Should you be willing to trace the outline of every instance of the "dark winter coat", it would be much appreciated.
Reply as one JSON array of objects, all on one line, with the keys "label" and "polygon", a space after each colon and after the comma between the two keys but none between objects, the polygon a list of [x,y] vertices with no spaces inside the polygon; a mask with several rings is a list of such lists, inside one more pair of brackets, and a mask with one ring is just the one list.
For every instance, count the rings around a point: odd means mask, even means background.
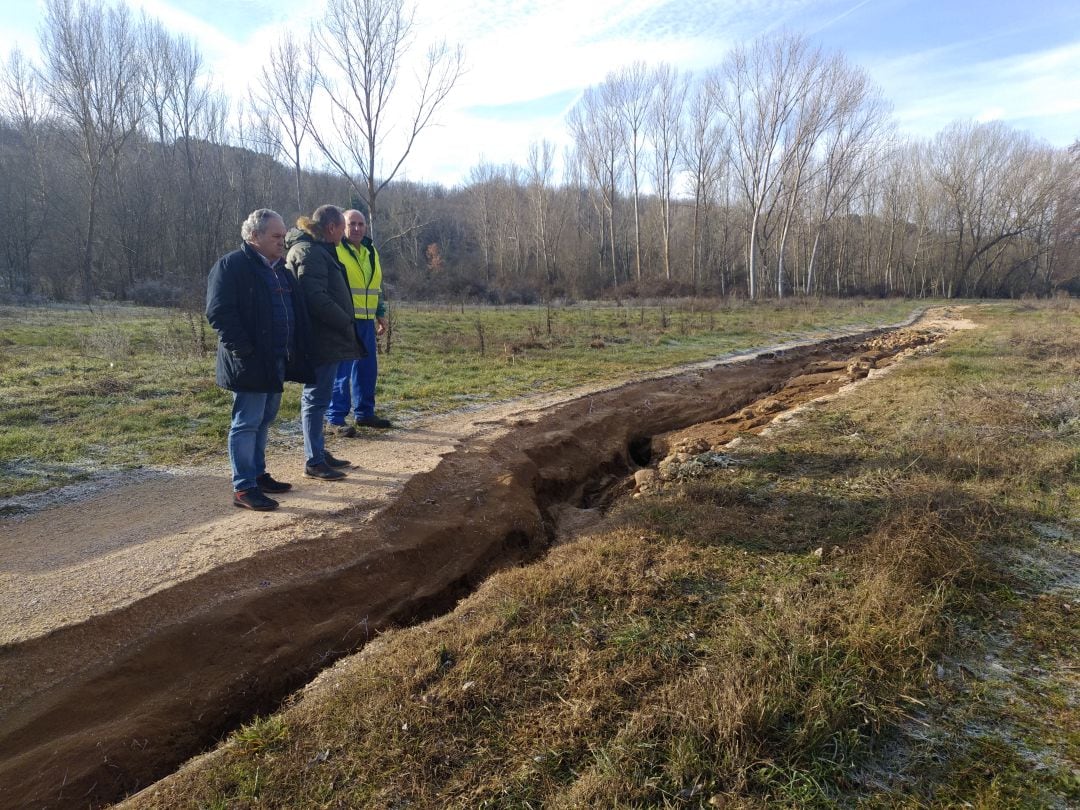
[{"label": "dark winter coat", "polygon": [[[216,368],[216,384],[230,390],[244,392],[277,393],[284,390],[277,373],[273,342],[273,306],[270,289],[260,272],[263,260],[253,248],[245,243],[241,248],[222,257],[212,268],[208,277],[206,315],[219,337]],[[286,370],[286,380],[307,383],[315,383],[314,364],[310,355],[310,327],[301,290],[290,274],[286,273],[292,296],[295,324],[295,341]]]},{"label": "dark winter coat", "polygon": [[335,246],[315,239],[310,233],[293,227],[286,236],[286,267],[298,281],[302,291],[311,324],[312,336],[312,356],[316,365],[365,357],[367,353],[356,335],[353,303],[345,269],[337,259]]}]

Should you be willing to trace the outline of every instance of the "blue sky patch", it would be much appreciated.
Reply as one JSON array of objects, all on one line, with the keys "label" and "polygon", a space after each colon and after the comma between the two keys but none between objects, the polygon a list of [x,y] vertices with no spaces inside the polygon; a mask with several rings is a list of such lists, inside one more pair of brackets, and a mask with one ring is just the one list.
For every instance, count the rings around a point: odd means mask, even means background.
[{"label": "blue sky patch", "polygon": [[538,117],[559,116],[566,112],[581,91],[580,87],[554,93],[546,96],[504,104],[490,105],[475,105],[464,109],[465,113],[479,118],[492,119],[503,121],[519,121],[532,119]]}]

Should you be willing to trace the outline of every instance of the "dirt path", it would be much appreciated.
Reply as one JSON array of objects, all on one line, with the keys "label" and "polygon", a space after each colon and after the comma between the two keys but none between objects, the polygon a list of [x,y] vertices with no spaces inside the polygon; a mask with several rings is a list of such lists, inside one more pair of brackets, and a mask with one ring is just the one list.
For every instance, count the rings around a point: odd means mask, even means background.
[{"label": "dirt path", "polygon": [[493,439],[504,433],[512,421],[566,399],[566,394],[494,406],[481,411],[428,419],[403,429],[352,439],[329,439],[328,446],[338,456],[354,462],[345,480],[328,483],[303,478],[302,449],[271,454],[267,465],[276,478],[294,483],[294,491],[280,497],[281,508],[271,513],[256,513],[231,506],[227,460],[212,467],[173,470],[127,486],[120,480],[97,494],[0,524],[0,645],[22,642],[111,611],[202,573],[283,545],[327,537],[367,522],[400,493],[404,483],[419,473],[430,471],[465,439]]},{"label": "dirt path", "polygon": [[[263,711],[329,661],[361,645],[371,631],[395,622],[443,611],[495,567],[534,557],[553,540],[561,516],[636,468],[634,444],[669,435],[684,440],[695,425],[724,423],[723,432],[758,429],[767,422],[751,406],[794,385],[797,395],[768,418],[815,395],[814,382],[840,387],[851,354],[867,353],[862,342],[852,339],[763,350],[756,362],[707,363],[648,376],[624,386],[599,385],[426,420],[374,438],[335,440],[333,452],[357,463],[347,480],[330,484],[302,479],[300,452],[272,456],[271,472],[298,485],[276,513],[250,513],[230,506],[226,467],[181,471],[0,523],[0,730],[0,807],[14,801],[56,806],[98,804],[145,784],[254,711]],[[947,312],[907,330],[918,339],[957,320]]]}]

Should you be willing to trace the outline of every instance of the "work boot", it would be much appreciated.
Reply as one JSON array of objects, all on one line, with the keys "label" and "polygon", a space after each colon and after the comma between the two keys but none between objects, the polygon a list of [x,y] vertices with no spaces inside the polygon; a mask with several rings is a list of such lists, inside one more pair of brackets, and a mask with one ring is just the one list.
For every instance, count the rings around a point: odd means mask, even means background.
[{"label": "work boot", "polygon": [[393,422],[384,418],[373,415],[368,417],[358,418],[354,421],[357,427],[368,427],[372,428],[385,429],[393,427]]},{"label": "work boot", "polygon": [[334,468],[351,466],[351,462],[347,460],[335,458],[329,451],[324,451],[324,455],[325,463],[331,467]]},{"label": "work boot", "polygon": [[275,480],[269,473],[264,473],[256,478],[256,482],[260,490],[264,493],[283,493],[292,489],[292,484]]},{"label": "work boot", "polygon": [[327,432],[336,437],[351,438],[356,436],[356,431],[353,425],[327,423]]},{"label": "work boot", "polygon": [[278,508],[279,504],[276,500],[270,498],[263,494],[261,490],[257,487],[234,492],[233,499],[233,504],[238,507],[250,509],[256,511],[270,511]]},{"label": "work boot", "polygon": [[304,473],[306,477],[329,481],[339,480],[346,477],[344,473],[337,469],[333,468],[326,461],[315,465],[306,465]]}]

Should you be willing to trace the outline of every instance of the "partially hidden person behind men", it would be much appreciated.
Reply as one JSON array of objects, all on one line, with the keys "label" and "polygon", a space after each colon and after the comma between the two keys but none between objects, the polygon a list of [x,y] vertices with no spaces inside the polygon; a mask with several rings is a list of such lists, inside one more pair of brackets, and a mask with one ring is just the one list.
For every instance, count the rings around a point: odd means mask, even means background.
[{"label": "partially hidden person behind men", "polygon": [[206,317],[219,336],[216,364],[216,384],[233,392],[232,417],[228,437],[228,449],[232,471],[233,501],[235,506],[261,511],[275,510],[280,503],[266,495],[287,492],[293,485],[274,479],[266,469],[265,453],[269,428],[279,411],[284,381],[315,382],[314,369],[309,356],[309,330],[303,298],[297,283],[285,269],[282,258],[287,227],[275,211],[264,208],[253,211],[241,225],[242,247],[220,258],[208,276]]},{"label": "partially hidden person behind men", "polygon": [[346,269],[355,313],[355,332],[368,353],[359,360],[342,362],[338,367],[327,417],[332,429],[338,436],[355,436],[355,427],[345,423],[352,407],[356,426],[379,428],[392,428],[392,422],[375,414],[375,396],[378,368],[376,339],[387,330],[386,303],[382,288],[382,273],[379,255],[367,233],[367,224],[364,214],[356,209],[344,212],[346,227],[345,237],[336,246],[337,257]]},{"label": "partially hidden person behind men", "polygon": [[309,217],[301,216],[286,236],[286,266],[299,282],[311,323],[312,337],[312,356],[315,367],[315,382],[304,387],[301,399],[301,413],[306,457],[305,476],[330,481],[346,477],[340,467],[350,466],[348,461],[336,458],[325,449],[324,420],[337,370],[341,361],[352,361],[364,356],[365,350],[355,333],[353,301],[345,270],[337,258],[336,247],[345,234],[345,220],[341,209],[332,205],[322,205]]}]

